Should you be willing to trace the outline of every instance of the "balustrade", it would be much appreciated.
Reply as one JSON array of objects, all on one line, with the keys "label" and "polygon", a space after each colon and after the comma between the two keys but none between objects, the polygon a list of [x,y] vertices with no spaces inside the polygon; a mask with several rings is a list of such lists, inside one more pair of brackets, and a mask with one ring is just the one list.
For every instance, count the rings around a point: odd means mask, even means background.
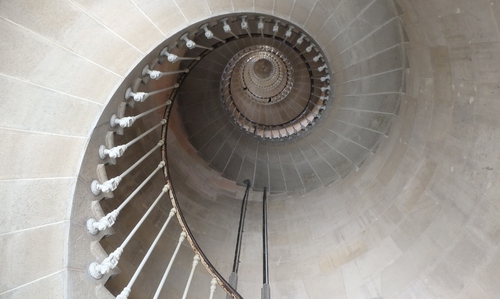
[{"label": "balustrade", "polygon": [[[125,91],[125,100],[132,99],[136,102],[143,102],[154,95],[171,92],[169,99],[162,104],[134,116],[124,116],[124,106],[120,108],[118,113],[111,116],[109,124],[118,133],[125,128],[131,127],[136,121],[160,109],[165,108],[165,117],[160,122],[146,130],[125,144],[113,146],[108,143],[99,147],[99,158],[104,159],[114,159],[122,157],[126,150],[150,134],[154,134],[162,126],[162,135],[166,133],[167,120],[175,94],[174,90],[178,88],[191,68],[208,52],[235,39],[246,38],[255,34],[265,37],[271,37],[284,41],[298,53],[306,64],[314,84],[303,112],[298,118],[286,123],[273,126],[259,124],[244,117],[231,99],[231,93],[227,90],[229,82],[221,85],[221,94],[229,112],[242,128],[254,136],[270,140],[282,140],[305,131],[319,118],[330,98],[330,76],[327,64],[323,55],[307,35],[284,21],[273,19],[263,16],[242,15],[237,17],[224,18],[212,23],[208,22],[200,26],[193,32],[187,32],[179,37],[174,46],[164,47],[156,59],[141,70],[139,81],[143,84],[147,83],[147,76],[155,81],[165,76],[181,75],[174,85],[151,91],[138,91],[139,82]],[[172,206],[167,218],[129,282],[116,298],[125,299],[129,297],[133,286],[171,220],[175,216],[181,229],[178,241],[152,299],[159,299],[167,279],[172,271],[183,242],[187,240],[194,256],[182,297],[186,299],[197,267],[200,260],[211,277],[209,292],[209,299],[213,299],[218,283],[230,298],[243,299],[211,264],[197,244],[185,221],[167,175],[165,186],[122,243],[101,262],[92,262],[89,267],[89,274],[96,279],[100,279],[109,274],[116,268],[127,244],[166,194]],[[90,235],[97,235],[114,225],[120,213],[153,177],[162,169],[167,174],[165,161],[161,161],[158,165],[134,190],[118,207],[98,220],[91,218],[87,220],[86,227]],[[117,189],[124,178],[161,147],[165,146],[162,138],[157,144],[131,166],[118,176],[108,180],[94,180],[91,184],[91,190],[94,195],[111,192]],[[166,71],[153,70],[157,63],[165,60],[174,63],[188,60],[189,66],[183,69]],[[270,294],[267,263],[267,235],[264,235],[264,282],[263,293]],[[180,57],[173,47],[197,53],[195,57]],[[132,105],[133,101],[126,101],[122,105]],[[209,43],[209,47],[201,45],[196,42]],[[222,81],[231,79],[223,74]],[[213,32],[219,32],[221,36],[215,36]],[[163,160],[165,160],[165,148],[163,150]],[[263,226],[267,226],[267,220],[264,220]],[[236,26],[234,33],[231,25]],[[201,35],[206,39],[200,40]],[[235,260],[239,262],[239,255]]]},{"label": "balustrade", "polygon": [[132,97],[134,101],[139,102],[143,102],[148,98],[151,96],[167,91],[174,89],[179,87],[179,84],[175,84],[175,85],[158,90],[150,92],[133,92],[131,87],[130,89],[130,87],[126,90],[125,97],[126,101]]},{"label": "balustrade", "polygon": [[101,183],[97,180],[92,181],[91,186],[91,190],[94,195],[98,195],[102,192],[106,193],[114,191],[119,185],[123,178],[127,175],[139,165],[148,157],[155,151],[163,145],[165,141],[160,140],[155,147],[154,147],[147,153],[131,166],[121,174],[118,176]]},{"label": "balustrade", "polygon": [[239,37],[233,33],[229,24],[227,23],[228,19],[229,18],[225,18],[220,20],[224,25],[223,24],[223,29],[225,33],[230,33],[234,38],[238,39]]},{"label": "balustrade", "polygon": [[241,18],[241,28],[246,31],[249,36],[251,36],[251,34],[249,28],[248,22],[246,20],[247,16],[245,15],[238,17]]},{"label": "balustrade", "polygon": [[147,135],[155,130],[159,127],[165,125],[167,121],[166,119],[162,119],[159,124],[156,125],[151,128],[142,134],[135,138],[129,142],[123,145],[116,146],[110,149],[107,149],[103,144],[99,149],[99,157],[102,159],[106,159],[104,158],[109,157],[115,159],[121,157],[129,147],[137,142],[143,138]]},{"label": "balustrade", "polygon": [[93,218],[87,219],[87,229],[92,235],[96,235],[100,231],[102,231],[110,227],[114,224],[119,213],[134,197],[144,186],[148,182],[149,182],[154,175],[161,169],[165,166],[165,162],[161,161],[158,165],[156,169],[131,193],[120,205],[118,208],[109,213],[98,221]]},{"label": "balustrade", "polygon": [[208,24],[204,24],[199,28],[204,30],[204,36],[208,39],[214,39],[220,42],[225,43],[226,43],[226,41],[215,36],[212,31],[208,29]]},{"label": "balustrade", "polygon": [[180,39],[184,40],[186,47],[189,49],[199,48],[207,50],[213,50],[213,47],[209,47],[196,44],[194,41],[188,38],[188,34],[187,33],[182,36],[181,37]]},{"label": "balustrade", "polygon": [[[123,290],[115,299],[127,299],[130,294],[132,287],[145,264],[151,255],[152,252],[156,246],[159,240],[166,228],[171,219],[177,211],[172,208],[167,219],[148,250],[145,256],[142,260],[140,264],[134,273],[134,274],[127,285]],[[162,191],[158,199],[169,190],[166,186]]]},{"label": "balustrade", "polygon": [[146,65],[143,69],[142,74],[143,76],[148,75],[149,75],[150,78],[154,80],[158,80],[162,77],[165,76],[178,74],[183,73],[188,73],[189,71],[189,69],[180,70],[174,71],[161,72],[156,70],[151,70],[149,67],[149,65]]},{"label": "balustrade", "polygon": [[118,119],[116,114],[113,114],[110,119],[110,126],[113,128],[118,125],[122,128],[131,127],[135,121],[159,109],[167,106],[171,104],[172,103],[170,100],[166,101],[167,102],[156,107],[139,114],[135,116],[132,116],[119,118]]},{"label": "balustrade", "polygon": [[[110,271],[116,267],[122,254],[124,249],[139,228],[144,222],[148,216],[164,194],[168,191],[168,184],[162,190],[160,194],[135,226],[133,230],[129,234],[122,244],[102,262],[100,264],[96,262],[91,263],[89,267],[89,274],[96,279],[100,279],[104,274],[108,274]],[[169,215],[168,221],[175,214],[176,210],[172,209]]]},{"label": "balustrade", "polygon": [[274,24],[275,23],[272,29],[273,34],[273,38],[275,37],[279,30],[279,25],[280,21],[278,20],[274,20]]},{"label": "balustrade", "polygon": [[164,273],[157,289],[153,298],[154,299],[158,299],[160,292],[163,287],[167,277],[172,267],[174,261],[182,244],[186,237],[186,234],[183,230],[180,235],[177,245],[172,256],[166,269]]},{"label": "balustrade", "polygon": [[201,58],[200,56],[196,57],[180,57],[177,55],[169,52],[168,49],[169,48],[165,48],[161,51],[160,55],[167,57],[167,60],[172,63],[175,63],[179,61],[188,60],[200,60]]},{"label": "balustrade", "polygon": [[285,41],[292,36],[293,30],[296,27],[289,25],[288,24],[288,29],[285,34],[285,38],[284,41]]}]

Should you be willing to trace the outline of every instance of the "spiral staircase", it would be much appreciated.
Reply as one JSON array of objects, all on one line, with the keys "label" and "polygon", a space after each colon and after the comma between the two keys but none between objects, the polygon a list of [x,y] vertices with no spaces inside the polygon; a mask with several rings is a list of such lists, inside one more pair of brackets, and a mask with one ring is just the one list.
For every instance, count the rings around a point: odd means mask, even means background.
[{"label": "spiral staircase", "polygon": [[[132,1],[124,3],[95,3],[72,1],[0,3],[0,25],[5,33],[1,48],[5,58],[1,64],[2,110],[1,182],[4,210],[0,235],[2,259],[0,298],[257,298],[263,296],[283,298],[495,298],[499,248],[497,244],[498,115],[496,107],[498,64],[498,5],[494,2],[463,2],[391,0],[359,1]],[[237,283],[230,278],[241,202],[247,180],[251,182],[246,220]],[[261,282],[262,252],[260,236],[262,193],[269,190],[269,281]]]},{"label": "spiral staircase", "polygon": [[[181,208],[186,199],[179,201],[174,190],[179,187],[181,195],[186,188],[177,180],[183,173],[168,155],[176,145],[169,146],[167,129],[175,109],[178,113],[179,124],[173,124],[186,133],[175,138],[184,138],[208,165],[228,180],[244,186],[244,181],[255,191],[268,189],[273,194],[285,194],[302,193],[326,186],[358,169],[386,135],[392,118],[397,111],[401,86],[394,90],[372,95],[394,107],[394,114],[379,110],[367,111],[348,107],[351,113],[362,114],[353,119],[343,119],[334,115],[347,107],[332,107],[335,75],[331,72],[323,51],[316,41],[305,32],[284,20],[260,14],[236,14],[206,20],[200,24],[193,24],[175,40],[169,40],[157,57],[143,67],[131,86],[127,87],[115,114],[111,115],[104,143],[97,148],[101,162],[97,167],[97,179],[92,180],[90,190],[97,199],[104,198],[101,212],[98,202],[93,206],[99,217],[89,219],[86,226],[89,233],[96,236],[117,234],[102,241],[104,248],[115,248],[107,256],[96,247],[95,254],[103,260],[89,264],[89,273],[96,280],[109,280],[107,287],[119,299],[139,297],[149,294],[155,299],[161,296],[180,296],[166,279],[171,271],[177,276],[181,273],[175,260],[184,239],[188,240],[195,254],[191,271],[182,297],[186,298],[199,260],[213,278],[211,287],[210,298],[214,296],[217,281],[230,298],[243,298],[236,290],[237,278],[229,283],[218,270],[222,265],[214,266],[191,230],[192,221],[183,215],[193,213],[193,207]],[[156,206],[166,194],[170,199],[172,207],[164,224],[136,269],[128,265],[122,269],[118,266],[130,248],[136,234],[140,234],[144,223],[149,221]],[[170,260],[154,294],[147,288],[155,278],[142,273],[158,273],[159,269],[146,267],[149,258],[159,260],[166,257],[151,257],[164,232],[175,234],[178,230],[167,230],[167,225],[176,214],[182,232]],[[137,212],[127,212],[127,208],[162,169],[167,183],[131,231],[127,225],[115,225],[120,218],[133,218]],[[402,59],[395,59],[388,73],[401,85],[404,64]],[[145,131],[126,143],[119,138],[134,127]],[[130,181],[129,176],[139,169],[154,169],[144,180],[143,175],[135,175],[132,181],[140,182],[136,188],[133,183],[122,184]],[[399,53],[393,58],[404,57],[402,43],[384,45],[389,50]],[[150,129],[154,115],[165,109],[163,119]],[[155,146],[151,138],[161,126],[163,136]],[[269,298],[269,284],[266,277],[263,289],[263,298]],[[143,144],[146,152],[136,148],[131,155],[126,155],[136,143]],[[361,104],[372,100],[368,89]],[[83,164],[90,165],[94,154],[90,153]],[[163,157],[160,161],[154,155],[161,147]],[[162,203],[159,210],[166,214],[168,204]],[[244,281],[259,281],[254,277],[244,277]],[[254,246],[247,245],[246,251],[255,250]],[[128,116],[130,107],[137,111]],[[117,197],[116,204],[108,200]],[[214,249],[225,245],[221,241]],[[237,255],[235,264],[242,262]],[[144,225],[149,231],[157,229]],[[146,101],[154,103],[142,107]],[[148,205],[142,199],[143,209]],[[127,162],[120,163],[125,155]]]}]

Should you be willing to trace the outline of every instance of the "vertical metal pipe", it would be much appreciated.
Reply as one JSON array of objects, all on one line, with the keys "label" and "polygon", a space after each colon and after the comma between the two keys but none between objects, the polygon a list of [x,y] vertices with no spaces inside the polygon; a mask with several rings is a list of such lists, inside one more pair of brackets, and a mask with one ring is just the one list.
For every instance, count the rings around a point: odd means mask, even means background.
[{"label": "vertical metal pipe", "polygon": [[266,187],[264,187],[263,196],[263,233],[262,231],[263,237],[263,283],[265,284],[269,284],[269,279],[268,258],[268,245],[267,224],[267,191]]},{"label": "vertical metal pipe", "polygon": [[263,194],[263,234],[262,232],[263,238],[263,286],[261,290],[261,299],[271,299],[269,280],[268,254],[268,245],[267,222],[267,189],[268,188],[264,187]]},{"label": "vertical metal pipe", "polygon": [[236,245],[232,271],[233,272],[237,274],[238,272],[240,255],[241,251],[242,240],[244,229],[244,225],[247,207],[248,200],[248,196],[250,185],[251,184],[249,180],[246,180],[243,182],[247,184],[241,207],[239,225]]},{"label": "vertical metal pipe", "polygon": [[[236,291],[238,282],[238,272],[242,242],[242,237],[243,237],[245,217],[247,208],[249,189],[251,185],[251,181],[247,179],[243,182],[246,184],[246,188],[244,196],[241,207],[240,218],[238,232],[234,258],[232,271],[229,277],[229,283]],[[226,299],[230,299],[231,297],[230,295],[226,295]]]}]

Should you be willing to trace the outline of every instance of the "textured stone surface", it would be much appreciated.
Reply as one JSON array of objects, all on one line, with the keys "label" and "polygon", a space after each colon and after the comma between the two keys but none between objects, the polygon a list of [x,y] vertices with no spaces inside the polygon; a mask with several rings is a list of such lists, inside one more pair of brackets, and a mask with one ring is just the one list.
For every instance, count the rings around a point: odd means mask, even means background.
[{"label": "textured stone surface", "polygon": [[[500,8],[496,1],[399,0],[395,1],[276,1],[225,1],[146,1],[97,3],[82,1],[39,3],[23,1],[15,5],[2,2],[2,36],[0,72],[2,76],[0,166],[2,203],[5,207],[1,235],[2,279],[1,298],[96,298],[83,266],[78,263],[76,273],[67,274],[67,253],[73,246],[90,247],[89,239],[68,246],[68,225],[63,223],[72,207],[75,184],[86,145],[99,146],[102,141],[89,141],[90,132],[101,134],[108,130],[92,129],[106,123],[120,101],[102,113],[101,105],[106,104],[116,90],[122,95],[126,86],[118,87],[123,78],[149,50],[154,49],[168,36],[192,22],[224,12],[261,10],[305,25],[322,45],[341,83],[335,91],[337,102],[332,105],[336,109],[366,113],[377,111],[395,118],[390,131],[380,130],[387,135],[356,173],[353,164],[346,160],[333,169],[341,178],[328,187],[293,195],[280,194],[270,197],[271,293],[278,298],[496,298],[499,291],[498,207],[499,145],[498,97]],[[238,212],[241,189],[222,179],[200,159],[191,147],[181,144],[176,153],[180,157],[173,168],[191,189],[181,187],[189,219],[213,261],[229,274]],[[245,277],[241,279],[240,289],[245,298],[257,298],[260,291],[260,276],[259,209],[257,203],[248,219],[248,237],[242,263]],[[404,61],[393,47],[400,42],[394,35],[408,41],[405,45],[409,61],[400,113],[391,94],[373,96],[373,102],[362,101],[359,92],[394,91],[394,87],[385,85],[390,76],[400,77],[402,72],[377,76],[376,69],[391,65],[391,51],[397,61]],[[133,242],[123,261],[123,273],[132,273],[154,236],[144,232],[141,238]],[[135,201],[127,213],[129,221],[115,236],[121,240],[158,191],[159,181],[141,195],[145,202]],[[185,246],[179,260],[183,263],[170,278],[173,287],[165,290],[165,295],[179,297],[188,272],[192,256]],[[301,153],[312,157],[308,164],[322,165],[319,161],[328,160],[332,147],[315,134],[320,142],[310,143],[317,155],[308,150]],[[214,156],[223,173],[238,176],[245,152],[224,150],[231,157],[226,165]],[[297,157],[291,156],[283,161],[269,159],[269,172],[291,177]],[[194,297],[206,297],[209,286],[207,277],[195,276]],[[171,250],[177,239],[179,230],[167,232],[160,248]],[[165,204],[148,224],[156,229],[169,209]],[[150,171],[151,162],[126,185],[129,189]],[[289,189],[279,175],[270,185],[285,194]],[[75,203],[78,209],[90,209],[91,197],[82,197]],[[387,23],[378,19],[382,15],[394,17],[399,13],[393,3],[399,4],[401,16]],[[164,256],[154,256],[159,262],[151,268],[160,273],[165,263]],[[145,287],[154,286],[159,276],[147,275]],[[292,189],[305,190],[298,173]],[[96,165],[81,168],[90,176]],[[104,248],[109,252],[117,244],[110,241]],[[127,277],[117,275],[116,280],[126,284]],[[258,203],[261,194],[254,193],[251,198]],[[82,178],[83,190],[88,191],[88,182]],[[58,205],[52,214],[45,216],[50,207]],[[329,180],[316,171],[324,185]],[[84,234],[81,222],[74,229]],[[335,130],[339,135],[347,129],[343,126]],[[75,261],[92,262],[86,256]],[[210,241],[209,234],[224,246]],[[209,214],[204,213],[213,206],[218,208]],[[34,251],[33,244],[43,245]],[[17,216],[30,219],[17,221]],[[31,209],[42,205],[48,208]]]}]

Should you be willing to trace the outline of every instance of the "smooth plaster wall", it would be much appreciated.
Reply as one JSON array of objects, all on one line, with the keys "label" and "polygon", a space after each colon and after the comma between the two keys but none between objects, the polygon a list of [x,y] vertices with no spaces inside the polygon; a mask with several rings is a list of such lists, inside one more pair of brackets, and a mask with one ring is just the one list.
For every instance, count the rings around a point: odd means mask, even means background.
[{"label": "smooth plaster wall", "polygon": [[[270,206],[275,223],[271,223],[274,272],[273,296],[317,298],[319,292],[350,298],[494,298],[499,291],[500,251],[498,244],[499,210],[498,197],[499,92],[500,55],[499,32],[500,10],[498,1],[422,1],[397,0],[403,12],[401,17],[410,42],[406,45],[410,64],[400,119],[393,124],[389,138],[359,171],[334,187],[308,194],[306,198],[275,198]],[[3,207],[1,214],[0,251],[1,273],[0,298],[64,298],[69,291],[66,282],[70,273],[67,248],[71,205],[81,161],[91,133],[107,102],[128,72],[152,49],[173,33],[192,22],[224,12],[253,10],[271,13],[305,26],[314,35],[326,31],[334,20],[328,18],[335,6],[325,5],[326,1],[277,1],[272,2],[258,1],[178,1],[146,1],[97,3],[84,1],[0,1],[0,26],[2,32],[0,74],[2,92],[0,127],[2,138],[0,149],[0,180]],[[308,263],[310,271],[299,273],[289,270],[290,278],[278,277],[276,269],[285,265],[277,256],[287,256],[290,265],[307,254],[302,250],[307,241],[319,243],[314,248],[321,248]],[[321,217],[335,222],[327,226]],[[308,17],[312,8],[315,18]],[[44,245],[33,250],[34,244]]]}]

